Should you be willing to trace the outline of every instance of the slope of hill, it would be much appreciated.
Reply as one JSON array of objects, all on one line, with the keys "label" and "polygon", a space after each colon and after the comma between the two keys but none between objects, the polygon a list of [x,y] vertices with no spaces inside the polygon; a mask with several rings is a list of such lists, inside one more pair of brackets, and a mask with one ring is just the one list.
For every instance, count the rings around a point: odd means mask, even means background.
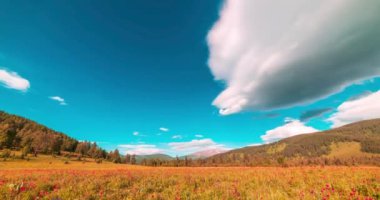
[{"label": "slope of hill", "polygon": [[[208,158],[208,163],[226,163],[233,164],[256,165],[270,165],[276,163],[282,164],[286,161],[309,162],[332,162],[325,160],[329,158],[337,162],[337,159],[350,159],[354,162],[373,162],[380,163],[380,119],[376,119],[358,122],[330,130],[316,133],[299,135],[281,140],[274,143],[258,146],[254,146],[237,149]],[[356,148],[356,150],[351,148]]]},{"label": "slope of hill", "polygon": [[28,145],[35,150],[39,152],[47,153],[56,152],[60,150],[67,151],[74,151],[78,143],[75,139],[71,138],[66,135],[62,133],[57,132],[37,123],[27,119],[15,115],[11,115],[4,112],[0,111],[0,148],[9,148],[18,149],[24,146]]},{"label": "slope of hill", "polygon": [[18,151],[22,150],[23,154],[27,155],[28,153],[59,154],[64,151],[66,154],[70,154],[71,157],[75,151],[78,155],[95,158],[107,158],[118,161],[120,156],[118,152],[110,154],[96,145],[96,143],[86,142],[80,142],[62,133],[55,131],[35,122],[28,119],[0,111],[0,149],[10,149]]}]

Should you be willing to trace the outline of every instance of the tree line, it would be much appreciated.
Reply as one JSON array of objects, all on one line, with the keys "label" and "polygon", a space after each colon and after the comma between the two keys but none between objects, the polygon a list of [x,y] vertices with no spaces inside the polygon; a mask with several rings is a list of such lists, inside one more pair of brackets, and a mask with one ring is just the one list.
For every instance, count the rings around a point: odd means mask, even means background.
[{"label": "tree line", "polygon": [[94,142],[84,141],[79,141],[59,132],[55,131],[37,123],[32,121],[15,115],[11,115],[4,112],[0,111],[0,150],[3,150],[1,157],[12,157],[10,150],[21,151],[21,157],[25,157],[29,155],[38,156],[38,154],[42,154],[61,155],[72,158],[74,157],[80,160],[87,158],[92,158],[98,160],[96,161],[107,160],[116,163],[128,163],[135,164],[136,162],[135,156],[122,156],[117,149],[113,151],[108,152],[100,147]]},{"label": "tree line", "polygon": [[[330,145],[337,142],[357,142],[361,144],[361,151],[374,154],[380,154],[380,128],[379,121],[373,120],[346,126],[321,133],[301,135],[283,140],[276,143],[254,147],[249,147],[235,150],[222,154],[217,155],[204,159],[192,159],[187,157],[168,159],[153,158],[147,159],[137,160],[136,155],[121,155],[118,149],[108,152],[100,147],[94,142],[76,140],[62,133],[53,130],[30,120],[0,111],[0,150],[14,150],[22,152],[22,158],[31,154],[35,156],[39,154],[61,155],[79,160],[87,158],[92,158],[99,162],[106,160],[116,163],[137,164],[148,166],[172,166],[176,167],[189,166],[288,166],[311,165],[355,165],[359,164],[380,165],[380,156],[355,157],[349,158],[327,158],[323,155],[328,155],[331,150]],[[9,151],[3,151],[2,157],[11,156]]]},{"label": "tree line", "polygon": [[181,158],[181,159],[178,158],[170,160],[165,160],[157,158],[147,159],[143,159],[139,164],[144,166],[159,167],[225,167],[234,166],[259,167],[271,166],[286,167],[309,166],[352,166],[363,165],[380,166],[380,156],[376,156],[344,157],[346,158],[338,157],[311,157],[289,158],[284,157],[266,158],[259,157],[255,156],[245,155],[243,159],[239,159],[239,156],[235,156],[231,159],[227,159],[224,157],[216,157],[196,159]]}]

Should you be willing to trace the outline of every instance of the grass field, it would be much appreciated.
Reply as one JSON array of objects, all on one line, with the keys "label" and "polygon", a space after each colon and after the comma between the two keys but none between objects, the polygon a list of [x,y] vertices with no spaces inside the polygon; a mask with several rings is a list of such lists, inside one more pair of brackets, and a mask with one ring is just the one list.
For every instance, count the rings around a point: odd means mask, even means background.
[{"label": "grass field", "polygon": [[115,164],[106,162],[99,164],[92,162],[78,162],[70,161],[67,165],[59,158],[52,159],[47,156],[41,156],[37,159],[28,161],[14,160],[0,162],[0,199],[4,200],[11,199],[52,199],[56,200],[63,199],[145,199],[235,199],[380,199],[380,168],[374,167],[315,167],[281,168],[260,167],[250,168],[235,167],[221,168],[155,168]]},{"label": "grass field", "polygon": [[343,158],[359,157],[368,156],[379,156],[378,154],[374,154],[363,152],[361,151],[361,147],[360,143],[356,142],[342,142],[338,143],[334,143],[330,146],[331,150],[330,154],[325,157],[332,158],[336,157]]}]

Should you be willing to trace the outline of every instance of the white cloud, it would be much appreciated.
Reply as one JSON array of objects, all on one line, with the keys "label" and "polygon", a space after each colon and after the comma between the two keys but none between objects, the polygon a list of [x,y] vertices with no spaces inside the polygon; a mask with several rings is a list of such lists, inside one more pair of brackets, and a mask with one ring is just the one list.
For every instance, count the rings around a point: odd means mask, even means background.
[{"label": "white cloud", "polygon": [[132,145],[128,144],[126,145],[118,145],[118,148],[122,150],[125,154],[138,155],[148,155],[161,153],[165,152],[161,149],[157,148],[157,146],[155,145],[146,144]]},{"label": "white cloud", "polygon": [[347,101],[343,103],[337,108],[337,112],[333,114],[328,120],[333,123],[332,127],[338,127],[347,124],[363,120],[369,119],[380,118],[380,90],[366,96],[360,98]]},{"label": "white cloud", "polygon": [[214,149],[229,149],[222,144],[217,144],[217,143],[210,139],[198,139],[200,140],[195,139],[187,142],[173,142],[168,144],[171,149],[176,151],[178,154],[178,152],[183,153],[190,153],[207,150]]},{"label": "white cloud", "polygon": [[166,132],[170,131],[168,130],[170,129],[163,127],[162,127],[158,129],[161,131]]},{"label": "white cloud", "polygon": [[139,134],[140,133],[136,131],[132,133],[134,136],[138,136]]},{"label": "white cloud", "polygon": [[172,139],[182,139],[182,136],[180,135],[176,135],[172,136]]},{"label": "white cloud", "polygon": [[67,104],[63,98],[58,96],[53,96],[49,97],[50,99],[58,102],[59,102],[60,105],[67,105]]},{"label": "white cloud", "polygon": [[196,134],[195,137],[199,138],[203,138],[204,136],[200,134]]},{"label": "white cloud", "polygon": [[18,75],[16,72],[8,71],[4,69],[0,69],[0,83],[4,85],[6,87],[12,89],[23,91],[25,92],[26,91],[30,88],[30,82],[26,79]]},{"label": "white cloud", "polygon": [[262,140],[266,143],[269,143],[277,141],[282,139],[285,138],[301,134],[312,133],[320,131],[310,126],[306,126],[305,124],[298,120],[293,120],[295,119],[290,120],[290,118],[286,118],[285,120],[285,124],[276,128],[267,131],[266,134],[261,136]]},{"label": "white cloud", "polygon": [[343,90],[347,86],[357,82],[379,76],[380,72],[380,1],[376,0],[359,1],[355,0],[320,0],[310,1],[298,0],[288,1],[266,0],[226,0],[219,19],[210,32],[207,39],[210,51],[209,66],[216,80],[221,80],[226,83],[226,89],[214,100],[213,105],[219,108],[222,115],[226,115],[252,109],[273,109],[309,103]]}]

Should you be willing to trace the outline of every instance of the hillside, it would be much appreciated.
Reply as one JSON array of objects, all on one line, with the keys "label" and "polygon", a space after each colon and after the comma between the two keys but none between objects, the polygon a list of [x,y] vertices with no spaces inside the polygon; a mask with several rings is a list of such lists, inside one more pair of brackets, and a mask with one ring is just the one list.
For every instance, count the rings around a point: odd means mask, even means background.
[{"label": "hillside", "polygon": [[380,119],[375,119],[358,122],[330,130],[316,133],[299,135],[281,140],[275,143],[265,145],[248,147],[237,149],[224,153],[213,156],[208,159],[208,163],[221,164],[244,165],[270,165],[287,163],[298,164],[312,163],[319,164],[327,164],[331,162],[339,164],[339,162],[366,163],[371,164],[376,163],[380,163]]},{"label": "hillside", "polygon": [[34,149],[35,151],[47,153],[58,152],[59,150],[68,151],[75,151],[78,141],[62,133],[57,132],[35,122],[15,115],[11,115],[4,112],[0,111],[0,148],[6,148],[19,149],[22,147],[27,145]]},{"label": "hillside", "polygon": [[55,131],[28,119],[0,111],[0,150],[5,149],[18,151],[22,151],[22,157],[26,156],[29,154],[54,154],[58,155],[63,153],[68,156],[82,157],[101,158],[119,161],[121,160],[120,156],[118,152],[108,153],[96,145],[96,143],[86,142],[81,142],[62,133]]}]

